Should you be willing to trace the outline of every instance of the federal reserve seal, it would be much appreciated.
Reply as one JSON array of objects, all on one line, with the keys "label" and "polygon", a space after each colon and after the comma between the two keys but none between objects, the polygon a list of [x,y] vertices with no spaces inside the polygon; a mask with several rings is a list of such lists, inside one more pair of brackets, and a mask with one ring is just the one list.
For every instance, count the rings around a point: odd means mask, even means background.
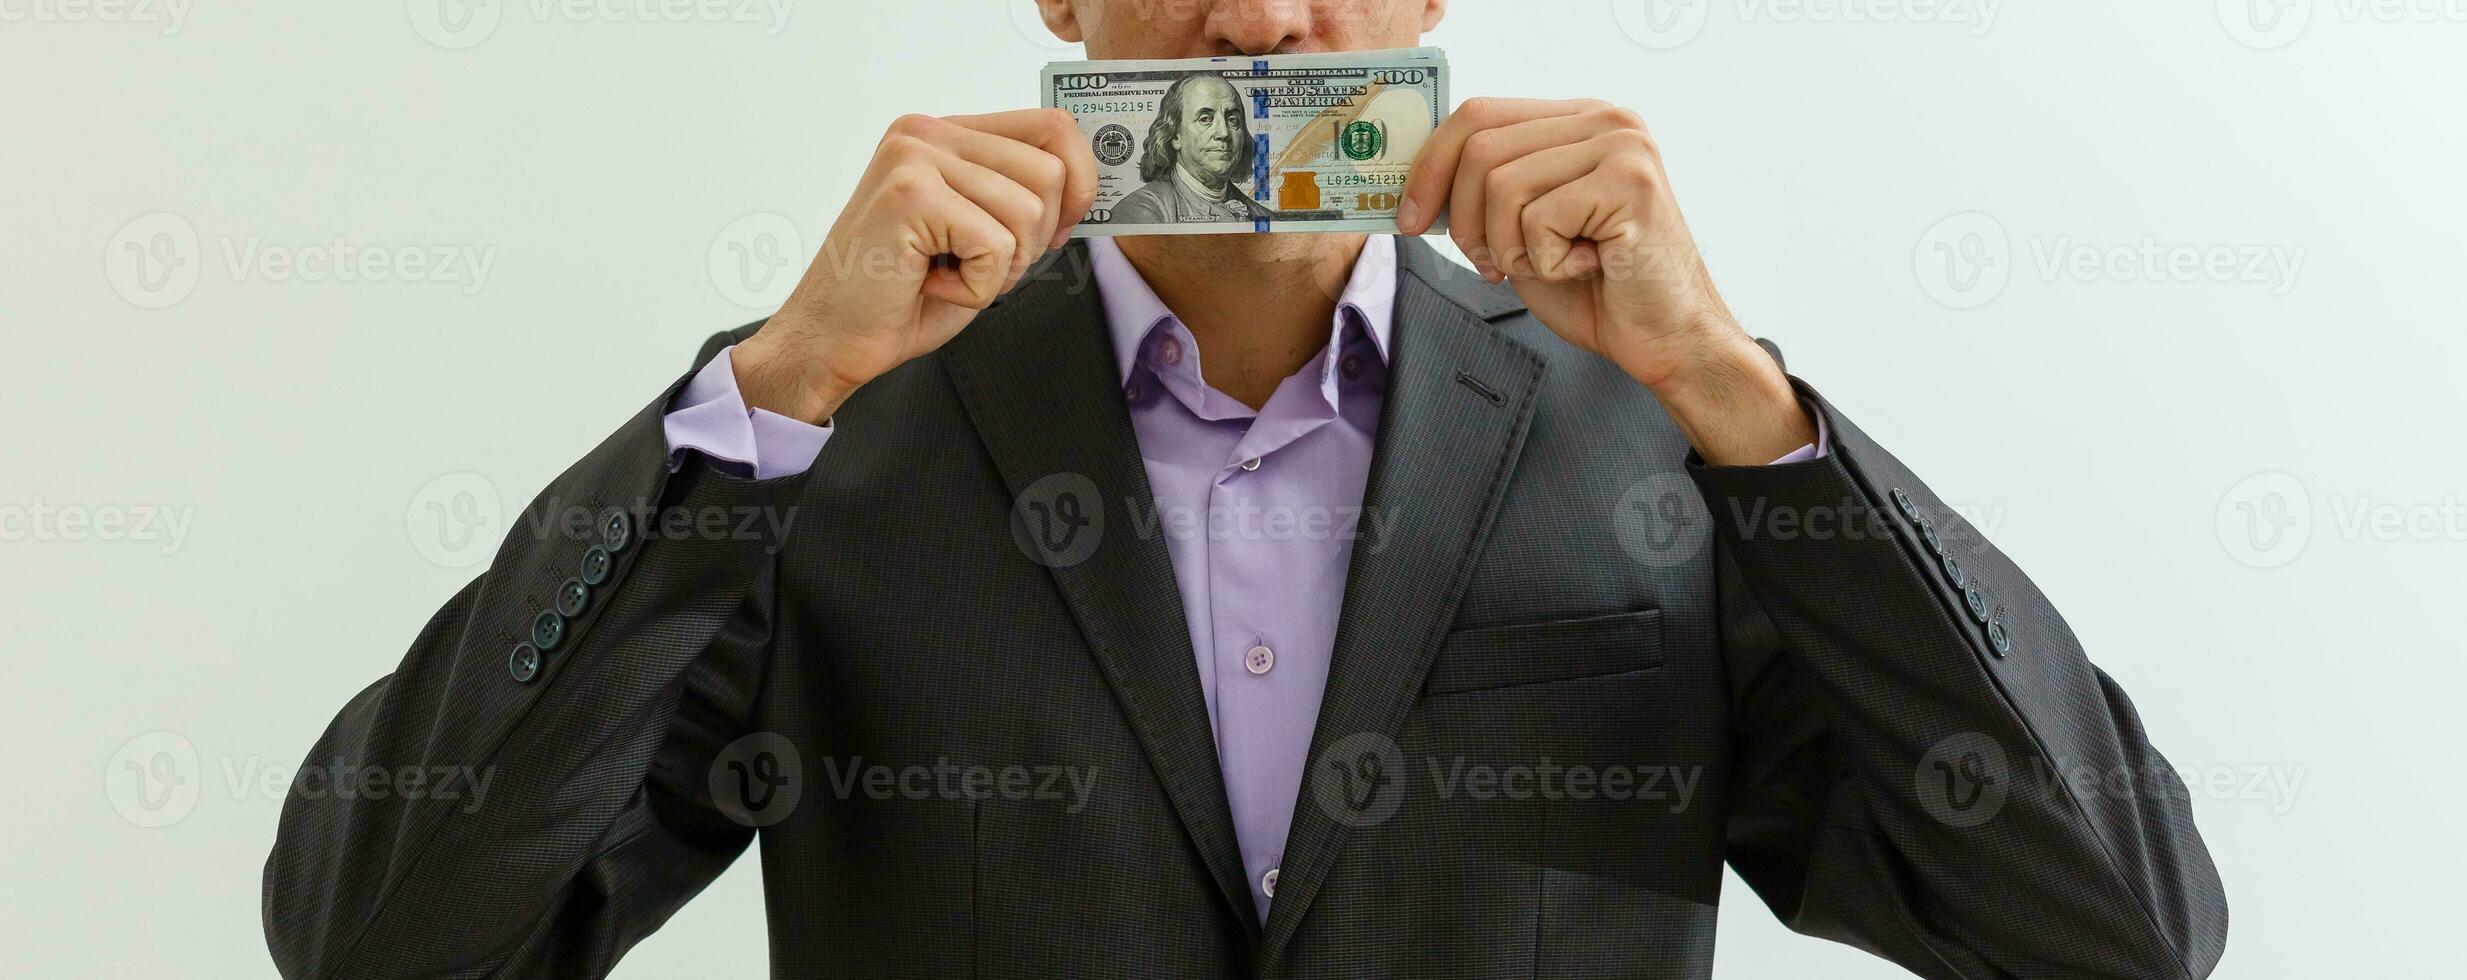
[{"label": "federal reserve seal", "polygon": [[1092,153],[1105,166],[1116,166],[1127,162],[1132,156],[1136,148],[1136,141],[1131,131],[1123,125],[1109,123],[1100,128],[1092,139]]},{"label": "federal reserve seal", "polygon": [[1341,135],[1340,149],[1347,158],[1354,161],[1367,161],[1380,156],[1385,147],[1386,133],[1381,127],[1367,120],[1358,120],[1345,127]]}]

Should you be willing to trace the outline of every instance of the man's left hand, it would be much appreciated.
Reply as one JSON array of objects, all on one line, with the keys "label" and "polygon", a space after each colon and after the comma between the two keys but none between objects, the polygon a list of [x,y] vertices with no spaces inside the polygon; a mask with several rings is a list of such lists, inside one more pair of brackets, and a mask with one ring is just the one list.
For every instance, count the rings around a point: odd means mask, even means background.
[{"label": "man's left hand", "polygon": [[1763,463],[1814,441],[1814,429],[1779,368],[1736,323],[1715,288],[1669,186],[1658,147],[1635,112],[1598,101],[1472,100],[1465,103],[1432,136],[1413,165],[1399,219],[1400,232],[1420,235],[1446,210],[1452,239],[1487,279],[1509,282],[1538,319],[1572,344],[1609,359],[1656,394],[1701,454],[1715,464]]}]

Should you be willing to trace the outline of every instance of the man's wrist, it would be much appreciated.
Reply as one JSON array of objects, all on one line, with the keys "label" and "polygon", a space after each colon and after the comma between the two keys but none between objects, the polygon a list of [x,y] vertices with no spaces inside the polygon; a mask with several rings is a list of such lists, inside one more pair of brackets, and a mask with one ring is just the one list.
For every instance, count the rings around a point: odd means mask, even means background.
[{"label": "man's wrist", "polygon": [[[1733,328],[1726,337],[1712,338],[1694,346],[1680,367],[1655,373],[1648,386],[1701,457],[1715,466],[1763,465],[1817,441],[1817,429],[1787,377],[1770,355],[1745,334]],[[1645,377],[1632,369],[1631,377]]]},{"label": "man's wrist", "polygon": [[822,358],[789,357],[757,344],[758,337],[739,346],[733,357],[734,372],[742,399],[749,408],[760,409],[813,425],[825,425],[859,385],[848,384],[821,367]]}]

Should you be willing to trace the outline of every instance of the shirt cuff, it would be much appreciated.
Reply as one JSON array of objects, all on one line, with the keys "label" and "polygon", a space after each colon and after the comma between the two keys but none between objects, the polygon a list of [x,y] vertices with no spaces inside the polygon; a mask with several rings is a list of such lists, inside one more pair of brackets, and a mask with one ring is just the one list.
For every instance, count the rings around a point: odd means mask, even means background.
[{"label": "shirt cuff", "polygon": [[1817,442],[1805,445],[1773,461],[1770,465],[1779,465],[1811,461],[1829,456],[1829,433],[1824,414],[1802,403],[1815,422],[1817,429]]},{"label": "shirt cuff", "polygon": [[744,403],[734,375],[730,348],[723,349],[688,382],[663,420],[672,471],[681,466],[688,449],[729,465],[730,470],[759,480],[799,475],[809,468],[833,432],[829,425],[815,426],[762,409],[749,409]]}]

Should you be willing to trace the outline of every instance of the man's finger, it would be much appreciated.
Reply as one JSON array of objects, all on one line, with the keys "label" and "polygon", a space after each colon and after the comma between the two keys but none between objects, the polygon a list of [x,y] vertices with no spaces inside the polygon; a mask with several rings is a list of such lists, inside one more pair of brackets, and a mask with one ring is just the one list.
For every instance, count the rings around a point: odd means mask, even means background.
[{"label": "man's finger", "polygon": [[949,116],[949,122],[1035,146],[1057,157],[1065,166],[1066,176],[1062,204],[1064,214],[1051,245],[1059,247],[1096,199],[1096,164],[1088,142],[1071,115],[1060,109],[1034,109],[970,116]]},{"label": "man's finger", "polygon": [[[1492,205],[1487,201],[1497,171],[1535,153],[1581,143],[1600,132],[1600,124],[1580,115],[1542,117],[1483,131],[1467,139],[1459,155],[1453,186],[1446,200],[1449,212],[1455,216],[1449,232],[1462,250],[1479,265],[1503,275],[1517,273],[1516,256],[1505,251],[1518,236],[1499,241],[1490,234]],[[1533,190],[1533,197],[1550,190],[1549,186]],[[1561,182],[1581,176],[1581,172],[1567,175]]]},{"label": "man's finger", "polygon": [[946,186],[927,195],[927,204],[916,215],[919,249],[931,259],[949,255],[955,264],[930,266],[921,292],[925,296],[980,311],[991,305],[1007,286],[1012,258],[1018,246],[1015,238],[1004,225],[956,190]]},{"label": "man's finger", "polygon": [[935,137],[936,145],[959,159],[987,168],[1034,194],[1046,215],[1034,240],[1021,242],[1024,253],[1040,254],[1058,238],[1056,230],[1067,226],[1075,215],[1066,209],[1068,169],[1062,159],[1033,145],[972,128],[944,123],[942,132]]},{"label": "man's finger", "polygon": [[1587,140],[1544,148],[1509,160],[1476,182],[1485,201],[1480,212],[1465,210],[1458,212],[1459,223],[1478,226],[1496,269],[1520,277],[1540,276],[1541,255],[1533,254],[1534,249],[1552,249],[1552,265],[1563,255],[1567,241],[1537,241],[1527,234],[1526,212],[1531,204],[1594,171],[1611,149],[1603,140]]},{"label": "man's finger", "polygon": [[948,186],[1002,225],[1014,240],[1014,250],[1008,260],[1011,274],[1022,274],[1047,248],[1054,229],[1054,212],[1049,201],[1003,173],[955,155],[950,155],[939,161],[944,180]]},{"label": "man's finger", "polygon": [[1410,169],[1404,195],[1406,204],[1399,218],[1410,217],[1411,221],[1400,221],[1400,232],[1418,235],[1433,225],[1448,202],[1445,194],[1452,187],[1465,144],[1476,133],[1541,118],[1572,115],[1597,107],[1587,102],[1497,99],[1470,99],[1445,121],[1425,144]]}]

